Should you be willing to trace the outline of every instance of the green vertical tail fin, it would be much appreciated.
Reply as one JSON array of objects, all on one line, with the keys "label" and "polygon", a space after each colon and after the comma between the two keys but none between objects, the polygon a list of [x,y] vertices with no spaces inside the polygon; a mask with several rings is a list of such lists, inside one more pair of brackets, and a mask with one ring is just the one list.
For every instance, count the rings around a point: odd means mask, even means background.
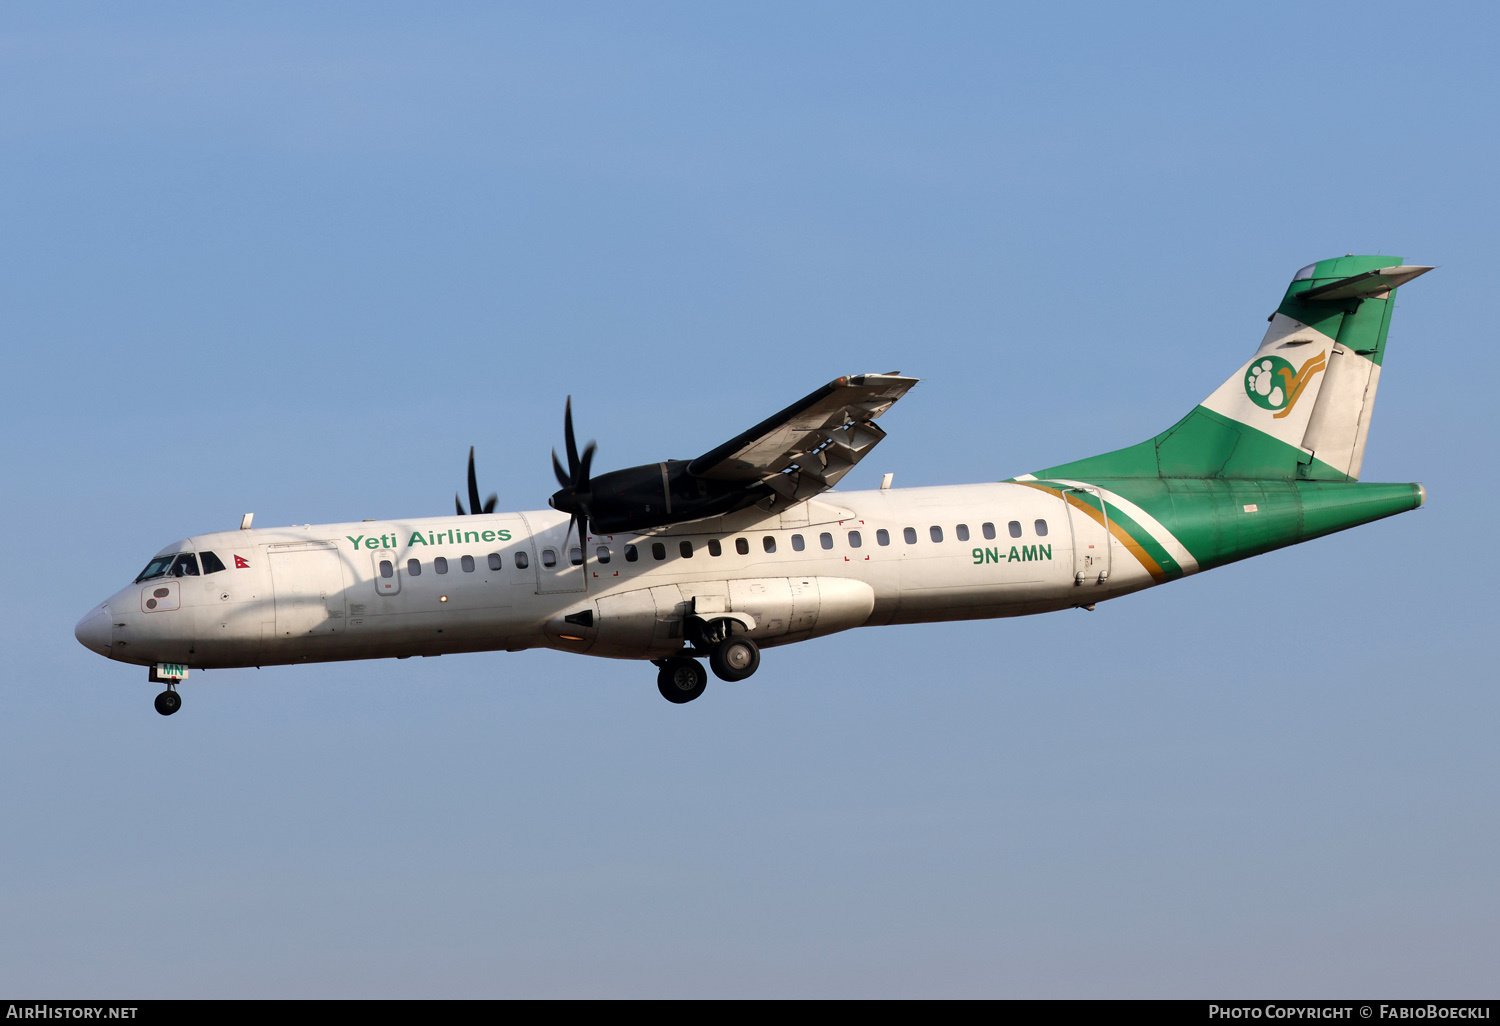
[{"label": "green vertical tail fin", "polygon": [[1402,265],[1399,258],[1374,255],[1327,259],[1305,267],[1292,280],[1253,358],[1171,429],[1136,446],[1036,472],[1038,478],[1161,477],[1351,481],[1359,477],[1396,289],[1432,268]]}]

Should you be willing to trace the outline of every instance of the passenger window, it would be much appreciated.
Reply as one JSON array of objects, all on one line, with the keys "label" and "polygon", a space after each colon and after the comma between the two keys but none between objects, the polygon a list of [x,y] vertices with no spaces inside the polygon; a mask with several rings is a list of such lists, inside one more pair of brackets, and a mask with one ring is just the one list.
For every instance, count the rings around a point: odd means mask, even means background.
[{"label": "passenger window", "polygon": [[679,550],[682,558],[692,558],[694,553],[692,541],[685,540],[679,543]]},{"label": "passenger window", "polygon": [[991,522],[987,522],[982,525],[983,537],[987,540],[995,540],[996,534],[995,525]]},{"label": "passenger window", "polygon": [[206,551],[199,554],[202,565],[203,575],[209,575],[227,569],[213,551]]},{"label": "passenger window", "polygon": [[831,533],[825,532],[821,532],[819,538],[821,549],[830,550],[833,548],[833,541]]},{"label": "passenger window", "polygon": [[446,574],[448,571],[448,562],[446,558],[440,556],[434,558],[434,569],[437,574]]},{"label": "passenger window", "polygon": [[475,561],[472,555],[463,555],[460,560],[462,570],[467,573],[472,573],[475,569]]},{"label": "passenger window", "polygon": [[627,544],[624,549],[626,562],[637,562],[639,556],[638,549],[634,544]]},{"label": "passenger window", "polygon": [[793,534],[790,539],[792,550],[800,552],[805,550],[805,538],[800,534]]},{"label": "passenger window", "polygon": [[774,553],[776,550],[776,540],[774,536],[763,536],[763,548],[766,553]]},{"label": "passenger window", "polygon": [[967,524],[958,524],[955,529],[956,539],[961,542],[969,541],[970,536],[970,532]]},{"label": "passenger window", "polygon": [[884,529],[877,529],[876,536],[877,544],[881,546],[889,546],[890,542],[890,536],[888,530]]},{"label": "passenger window", "polygon": [[939,543],[943,541],[943,532],[941,527],[935,525],[930,527],[929,531],[931,539],[934,543]]},{"label": "passenger window", "polygon": [[1022,531],[1020,523],[1016,521],[1012,521],[1008,523],[1009,535],[1013,538],[1020,538],[1022,535]]},{"label": "passenger window", "polygon": [[414,558],[408,560],[407,568],[409,576],[415,577],[421,575],[421,565],[419,560]]},{"label": "passenger window", "polygon": [[602,564],[606,564],[610,562],[611,558],[611,550],[606,546],[601,545],[596,547],[596,553],[597,561]]},{"label": "passenger window", "polygon": [[584,562],[583,551],[580,546],[574,546],[569,548],[569,557],[571,565],[578,566]]},{"label": "passenger window", "polygon": [[909,545],[915,545],[917,542],[917,534],[915,529],[911,527],[906,527],[903,532],[904,542]]},{"label": "passenger window", "polygon": [[1045,537],[1048,533],[1047,521],[1039,519],[1035,521],[1034,525],[1035,531],[1038,536]]},{"label": "passenger window", "polygon": [[529,554],[524,550],[517,550],[514,555],[514,564],[517,569],[527,569],[529,566]]},{"label": "passenger window", "polygon": [[741,555],[748,555],[749,551],[749,544],[746,538],[741,537],[736,539],[735,544],[736,552]]},{"label": "passenger window", "polygon": [[490,570],[494,571],[498,571],[502,569],[503,563],[501,555],[497,552],[488,554],[488,565]]},{"label": "passenger window", "polygon": [[722,554],[722,549],[721,542],[717,539],[710,539],[707,545],[710,556],[717,557]]},{"label": "passenger window", "polygon": [[391,579],[394,575],[393,563],[389,560],[381,560],[379,566],[380,574],[383,579]]},{"label": "passenger window", "polygon": [[664,560],[666,557],[666,551],[664,543],[652,543],[652,555],[655,560]]},{"label": "passenger window", "polygon": [[859,548],[862,544],[862,539],[859,531],[850,531],[848,534],[848,540],[851,548]]},{"label": "passenger window", "polygon": [[542,565],[546,568],[554,568],[557,564],[557,555],[554,549],[548,548],[544,548],[541,553]]},{"label": "passenger window", "polygon": [[199,576],[199,569],[196,558],[193,553],[181,553],[176,558],[172,565],[169,575],[174,577]]}]

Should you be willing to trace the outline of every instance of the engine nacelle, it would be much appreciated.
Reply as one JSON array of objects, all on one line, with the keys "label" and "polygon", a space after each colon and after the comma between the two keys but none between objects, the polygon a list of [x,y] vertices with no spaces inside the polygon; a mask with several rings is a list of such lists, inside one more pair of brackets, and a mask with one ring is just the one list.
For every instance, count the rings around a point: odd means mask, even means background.
[{"label": "engine nacelle", "polygon": [[[686,461],[671,460],[609,472],[593,477],[589,483],[589,527],[596,534],[621,533],[694,520],[736,511],[775,494],[769,487],[759,482],[723,481],[696,477],[688,472]],[[556,510],[571,511],[571,502],[565,489],[553,495],[549,502]]]},{"label": "engine nacelle", "polygon": [[[551,648],[615,658],[662,658],[681,651],[689,617],[709,619],[728,614],[739,623],[735,633],[744,633],[763,647],[791,643],[864,625],[873,610],[876,595],[870,585],[853,579],[813,576],[702,582],[639,589],[610,594],[569,607],[544,626]],[[746,631],[746,621],[755,625]]]}]

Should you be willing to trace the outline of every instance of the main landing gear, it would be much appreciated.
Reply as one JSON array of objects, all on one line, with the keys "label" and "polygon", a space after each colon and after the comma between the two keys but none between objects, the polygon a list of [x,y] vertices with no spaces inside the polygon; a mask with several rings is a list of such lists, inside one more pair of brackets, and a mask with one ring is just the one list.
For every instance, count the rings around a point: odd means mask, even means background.
[{"label": "main landing gear", "polygon": [[[708,655],[709,664],[716,676],[728,683],[746,679],[755,673],[760,664],[759,648],[751,638],[733,635],[733,621],[720,620],[701,625],[695,633],[693,655]],[[700,696],[706,688],[707,674],[699,660],[685,656],[653,661],[659,668],[658,687],[663,697],[676,704],[688,703]]]},{"label": "main landing gear", "polygon": [[707,682],[707,675],[701,664],[697,660],[689,658],[673,658],[659,661],[658,688],[663,697],[677,705],[693,701],[704,692]]},{"label": "main landing gear", "polygon": [[761,659],[758,647],[750,638],[730,636],[724,639],[714,646],[709,657],[710,665],[715,675],[726,682],[736,682],[749,678],[758,668]]},{"label": "main landing gear", "polygon": [[154,704],[156,711],[163,716],[169,716],[177,712],[181,705],[180,695],[175,690],[169,682],[168,689],[157,695]]}]

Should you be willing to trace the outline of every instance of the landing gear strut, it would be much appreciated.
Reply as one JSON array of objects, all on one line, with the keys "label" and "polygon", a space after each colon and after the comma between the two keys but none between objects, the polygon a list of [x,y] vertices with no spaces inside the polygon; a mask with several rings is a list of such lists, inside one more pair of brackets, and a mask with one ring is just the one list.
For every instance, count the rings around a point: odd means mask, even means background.
[{"label": "landing gear strut", "polygon": [[163,716],[169,716],[175,713],[181,707],[181,698],[169,682],[168,689],[156,696],[154,704],[156,711]]},{"label": "landing gear strut", "polygon": [[707,673],[696,659],[678,657],[664,660],[659,663],[658,688],[663,697],[677,705],[693,701],[704,692],[707,682]]}]

